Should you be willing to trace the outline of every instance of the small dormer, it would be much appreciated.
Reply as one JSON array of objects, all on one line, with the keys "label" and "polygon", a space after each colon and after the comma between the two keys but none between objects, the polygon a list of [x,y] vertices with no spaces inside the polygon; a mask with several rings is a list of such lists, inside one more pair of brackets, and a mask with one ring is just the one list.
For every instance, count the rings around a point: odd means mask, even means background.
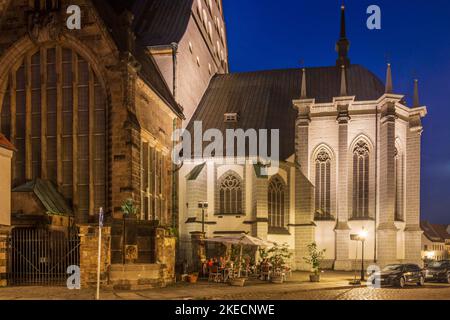
[{"label": "small dormer", "polygon": [[227,123],[237,123],[239,119],[238,113],[224,113],[224,122]]}]

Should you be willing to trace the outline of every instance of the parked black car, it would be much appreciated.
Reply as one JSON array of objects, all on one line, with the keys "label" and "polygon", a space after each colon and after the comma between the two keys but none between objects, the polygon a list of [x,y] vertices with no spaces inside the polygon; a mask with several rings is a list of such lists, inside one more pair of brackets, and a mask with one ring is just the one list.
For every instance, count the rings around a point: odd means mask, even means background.
[{"label": "parked black car", "polygon": [[425,277],[426,281],[436,281],[450,283],[450,260],[444,260],[442,261],[436,261],[429,264],[425,270]]},{"label": "parked black car", "polygon": [[[380,276],[380,284],[383,286],[397,286],[403,288],[407,283],[411,283],[416,284],[420,286],[424,285],[425,281],[425,274],[423,270],[417,265],[413,264],[393,264],[387,266],[378,273],[375,274],[375,277]],[[375,278],[373,281],[375,282]]]}]

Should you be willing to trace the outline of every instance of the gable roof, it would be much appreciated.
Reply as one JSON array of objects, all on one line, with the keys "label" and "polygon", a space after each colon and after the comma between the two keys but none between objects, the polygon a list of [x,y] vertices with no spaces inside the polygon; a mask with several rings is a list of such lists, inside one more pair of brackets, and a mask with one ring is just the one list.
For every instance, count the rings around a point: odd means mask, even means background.
[{"label": "gable roof", "polygon": [[53,183],[47,180],[35,179],[13,189],[12,192],[31,192],[35,194],[47,211],[46,213],[49,214],[67,216],[73,216],[73,212],[69,205],[66,202],[64,198],[57,190]]},{"label": "gable roof", "polygon": [[[224,132],[229,126],[224,121],[224,113],[238,113],[239,119],[236,127],[244,129],[280,129],[280,159],[286,159],[295,152],[295,124],[297,112],[293,107],[293,100],[300,98],[302,73],[300,69],[284,69],[252,72],[217,75],[213,77],[187,129],[193,133],[193,121],[203,121],[203,131],[214,127]],[[307,93],[308,97],[315,98],[317,103],[332,102],[333,97],[340,96],[341,68],[335,66],[306,68]],[[351,65],[347,70],[347,77],[348,95],[355,96],[356,101],[376,100],[383,95],[385,89],[382,81],[370,71],[359,65]]]},{"label": "gable roof", "polygon": [[424,231],[424,235],[431,241],[438,242],[445,242],[446,239],[450,239],[450,235],[447,231],[448,229],[448,225],[442,224],[433,224],[428,221],[421,221],[420,225],[422,230]]},{"label": "gable roof", "polygon": [[[138,37],[135,42],[135,47],[132,53],[135,59],[140,63],[141,67],[139,74],[142,78],[178,116],[183,117],[183,111],[181,107],[176,101],[172,93],[163,77],[152,56],[147,51],[147,45]],[[108,28],[112,38],[120,51],[125,51],[127,39],[124,37],[124,33],[120,28],[120,24],[118,23],[120,16],[124,11],[129,9],[135,3],[142,2],[143,0],[126,1],[120,0],[92,0],[92,1],[103,21]]]},{"label": "gable roof", "polygon": [[17,151],[14,145],[1,133],[0,134],[0,147],[13,151]]}]

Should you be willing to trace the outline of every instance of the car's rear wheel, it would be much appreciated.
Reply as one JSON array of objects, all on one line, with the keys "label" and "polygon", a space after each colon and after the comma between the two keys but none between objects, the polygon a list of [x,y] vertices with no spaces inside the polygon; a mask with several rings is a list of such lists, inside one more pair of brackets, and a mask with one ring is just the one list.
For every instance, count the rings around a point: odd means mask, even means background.
[{"label": "car's rear wheel", "polygon": [[402,277],[398,280],[398,287],[403,288],[404,288],[404,287],[406,283],[405,279]]},{"label": "car's rear wheel", "polygon": [[419,279],[418,286],[423,286],[425,284],[425,280],[423,276],[422,275]]},{"label": "car's rear wheel", "polygon": [[450,273],[448,273],[446,279],[446,283],[450,284]]}]

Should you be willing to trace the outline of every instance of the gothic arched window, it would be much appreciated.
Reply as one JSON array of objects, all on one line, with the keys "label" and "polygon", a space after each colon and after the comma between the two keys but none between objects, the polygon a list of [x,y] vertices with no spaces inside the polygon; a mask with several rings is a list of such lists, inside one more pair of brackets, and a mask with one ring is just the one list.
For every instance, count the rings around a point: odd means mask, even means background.
[{"label": "gothic arched window", "polygon": [[367,143],[363,141],[359,141],[356,145],[353,151],[353,218],[368,218],[369,216],[369,148]]},{"label": "gothic arched window", "polygon": [[331,201],[330,197],[331,183],[331,158],[329,154],[326,150],[322,148],[317,155],[315,162],[315,210],[317,218],[325,218],[330,217],[331,213]]},{"label": "gothic arched window", "polygon": [[43,47],[24,56],[21,63],[11,69],[0,109],[1,120],[0,129],[14,144],[18,151],[14,156],[12,174],[13,186],[17,186],[26,182],[37,178],[52,181],[73,208],[78,222],[86,222],[90,214],[98,211],[99,207],[105,207],[106,159],[106,103],[104,91],[90,64],[81,56],[70,48],[57,47]]},{"label": "gothic arched window", "polygon": [[268,208],[269,224],[269,228],[285,228],[286,224],[285,223],[285,185],[281,179],[277,176],[270,180],[268,188]]},{"label": "gothic arched window", "polygon": [[240,178],[236,174],[232,173],[227,173],[220,181],[219,188],[219,192],[220,214],[239,214],[243,213],[242,198],[242,182]]}]

